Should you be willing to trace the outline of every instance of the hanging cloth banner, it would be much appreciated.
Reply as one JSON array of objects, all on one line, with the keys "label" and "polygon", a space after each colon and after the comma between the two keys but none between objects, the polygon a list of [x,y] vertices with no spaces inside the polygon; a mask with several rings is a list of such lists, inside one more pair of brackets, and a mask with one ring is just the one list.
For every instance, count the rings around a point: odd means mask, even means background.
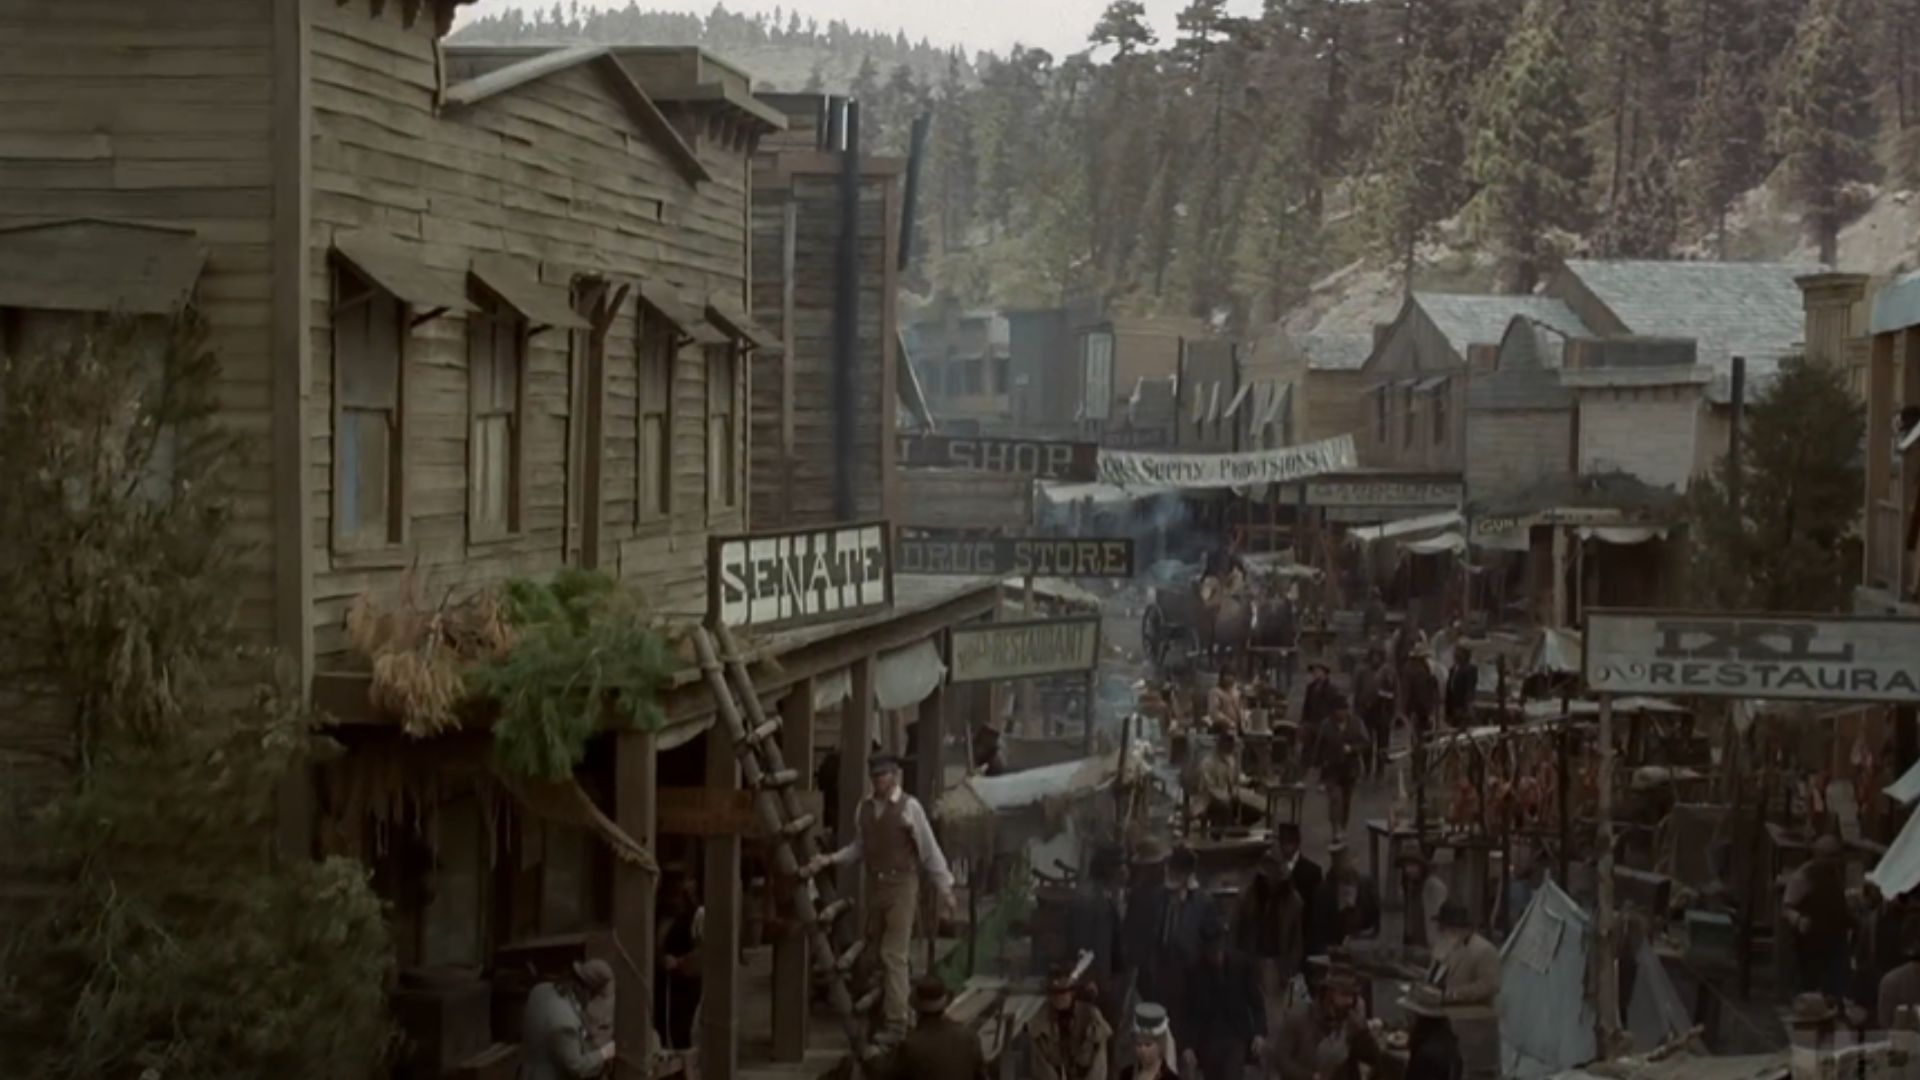
[{"label": "hanging cloth banner", "polygon": [[1230,488],[1263,483],[1283,483],[1353,469],[1358,466],[1353,437],[1348,434],[1305,445],[1253,452],[1218,454],[1178,454],[1101,450],[1099,456],[1099,480],[1117,486],[1157,486],[1190,489]]}]

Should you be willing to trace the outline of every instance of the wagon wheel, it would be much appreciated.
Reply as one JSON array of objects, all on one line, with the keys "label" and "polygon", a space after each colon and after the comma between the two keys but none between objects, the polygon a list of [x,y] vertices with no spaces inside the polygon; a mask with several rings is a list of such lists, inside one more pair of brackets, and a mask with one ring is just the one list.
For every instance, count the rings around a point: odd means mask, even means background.
[{"label": "wagon wheel", "polygon": [[1164,616],[1156,603],[1148,606],[1143,613],[1141,630],[1142,640],[1148,656],[1156,667],[1164,663],[1168,642],[1168,637]]}]

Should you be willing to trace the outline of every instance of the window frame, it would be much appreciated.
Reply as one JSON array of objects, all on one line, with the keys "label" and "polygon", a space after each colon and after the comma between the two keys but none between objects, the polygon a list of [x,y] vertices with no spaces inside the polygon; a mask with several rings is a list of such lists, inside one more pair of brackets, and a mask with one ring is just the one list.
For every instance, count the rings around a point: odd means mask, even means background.
[{"label": "window frame", "polygon": [[1415,384],[1410,382],[1405,389],[1402,444],[1403,448],[1412,448],[1416,442],[1415,436],[1417,423],[1417,390]]},{"label": "window frame", "polygon": [[[527,317],[503,299],[477,286],[470,291],[474,309],[467,316],[468,401],[467,432],[467,538],[470,545],[516,539],[526,533],[527,389],[532,328]],[[512,384],[506,409],[507,435],[503,513],[500,520],[482,520],[480,437],[482,386],[477,367],[480,328],[487,328],[486,338],[491,374],[498,368],[503,331],[508,335]],[[498,401],[493,402],[490,416],[502,413]]]},{"label": "window frame", "polygon": [[1450,384],[1443,382],[1434,389],[1430,415],[1434,430],[1432,442],[1436,446],[1444,446],[1448,443],[1449,409],[1450,404],[1447,399],[1450,392]]},{"label": "window frame", "polygon": [[1376,400],[1375,432],[1376,440],[1382,446],[1390,445],[1392,435],[1391,412],[1391,384],[1379,386],[1374,392]]},{"label": "window frame", "polygon": [[[633,356],[635,385],[634,418],[634,531],[663,531],[669,527],[675,514],[674,454],[675,386],[681,343],[677,328],[641,301],[636,311]],[[649,418],[659,419],[660,435],[657,457],[649,454],[647,431]],[[657,485],[658,503],[649,498]],[[649,484],[649,468],[655,469]]]},{"label": "window frame", "polygon": [[[741,469],[739,392],[742,350],[738,342],[703,346],[702,359],[706,406],[703,423],[707,510],[709,519],[737,513],[741,506]],[[722,444],[714,425],[719,418],[725,419],[727,451],[723,469],[719,451]],[[716,379],[717,368],[725,379]],[[723,391],[716,389],[722,381],[725,385]],[[716,483],[721,497],[716,500]]]},{"label": "window frame", "polygon": [[[411,337],[411,310],[408,304],[341,259],[334,258],[329,267],[330,433],[329,547],[336,563],[386,565],[402,565],[412,536],[408,484],[409,345]],[[363,529],[350,532],[343,528],[347,470],[342,438],[348,411],[375,412],[379,409],[348,404],[345,391],[348,360],[343,354],[342,318],[366,310],[369,321],[376,306],[384,300],[392,304],[395,344],[393,401],[388,407],[387,526],[382,536]],[[369,339],[377,328],[368,323]],[[357,286],[350,296],[347,285]]]}]

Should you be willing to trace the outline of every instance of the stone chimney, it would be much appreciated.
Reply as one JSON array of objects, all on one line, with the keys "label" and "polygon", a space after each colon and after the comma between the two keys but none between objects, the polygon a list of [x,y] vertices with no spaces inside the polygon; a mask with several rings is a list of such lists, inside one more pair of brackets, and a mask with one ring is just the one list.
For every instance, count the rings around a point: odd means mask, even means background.
[{"label": "stone chimney", "polygon": [[1809,361],[1845,368],[1849,363],[1849,343],[1857,336],[1855,311],[1863,309],[1869,275],[1837,272],[1823,272],[1801,276],[1795,279],[1802,292],[1805,316],[1803,350]]}]

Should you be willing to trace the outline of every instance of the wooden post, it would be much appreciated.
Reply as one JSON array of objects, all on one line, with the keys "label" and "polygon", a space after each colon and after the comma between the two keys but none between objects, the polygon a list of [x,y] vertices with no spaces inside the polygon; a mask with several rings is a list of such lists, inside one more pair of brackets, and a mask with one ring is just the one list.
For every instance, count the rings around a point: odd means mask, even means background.
[{"label": "wooden post", "polygon": [[1556,628],[1568,627],[1570,609],[1568,598],[1567,578],[1570,555],[1568,548],[1568,528],[1555,523],[1552,527],[1552,592],[1551,625]]},{"label": "wooden post", "polygon": [[1611,695],[1602,694],[1599,698],[1597,809],[1599,829],[1597,944],[1600,954],[1599,1019],[1601,1034],[1599,1051],[1602,1060],[1611,1060],[1621,1039],[1619,967],[1617,953],[1614,868],[1613,790],[1613,704]]},{"label": "wooden post", "polygon": [[[851,665],[851,696],[843,706],[840,739],[841,765],[836,819],[841,827],[836,837],[837,846],[852,842],[857,828],[856,812],[868,789],[873,705],[873,658],[870,654]],[[856,898],[856,928],[865,926],[865,900],[859,887],[864,873],[859,865],[850,865],[839,868],[837,881],[840,897]]]},{"label": "wooden post", "polygon": [[1094,744],[1096,709],[1096,697],[1098,685],[1098,659],[1096,650],[1096,666],[1087,672],[1085,696],[1083,704],[1083,725],[1082,756],[1092,756]]},{"label": "wooden post", "polygon": [[[612,1073],[616,1080],[641,1080],[648,1075],[647,1049],[653,1021],[656,902],[656,883],[642,869],[623,860],[614,861],[613,928],[616,944],[614,1037],[619,1053]],[[657,738],[651,731],[622,731],[615,739],[615,815],[621,829],[651,852],[657,851]]]},{"label": "wooden post", "polygon": [[[1018,729],[1023,732],[1036,735],[1052,735],[1057,733],[1057,723],[1037,724],[1035,704],[1035,684],[1033,679],[1019,681],[1016,688],[1018,715]],[[1034,575],[1030,573],[1023,578],[1023,596],[1022,619],[1031,620],[1040,617],[1035,609]]]},{"label": "wooden post", "polygon": [[[704,938],[701,949],[703,970],[702,1021],[700,1044],[702,1075],[709,1080],[737,1080],[738,1064],[739,967],[742,903],[741,861],[742,839],[738,834],[708,836],[704,842]],[[705,783],[710,790],[731,791],[739,789],[739,769],[734,740],[724,724],[716,722],[707,733]]]},{"label": "wooden post", "polygon": [[[807,1043],[810,990],[809,953],[806,926],[791,924],[785,926],[773,946],[772,1005],[772,1058],[777,1062],[798,1062],[804,1059]],[[783,749],[789,766],[799,771],[801,790],[814,791],[813,770],[815,732],[814,679],[805,678],[793,686],[781,703]],[[787,879],[779,885],[787,893],[798,883]],[[779,904],[782,912],[791,911],[790,895]]]}]

